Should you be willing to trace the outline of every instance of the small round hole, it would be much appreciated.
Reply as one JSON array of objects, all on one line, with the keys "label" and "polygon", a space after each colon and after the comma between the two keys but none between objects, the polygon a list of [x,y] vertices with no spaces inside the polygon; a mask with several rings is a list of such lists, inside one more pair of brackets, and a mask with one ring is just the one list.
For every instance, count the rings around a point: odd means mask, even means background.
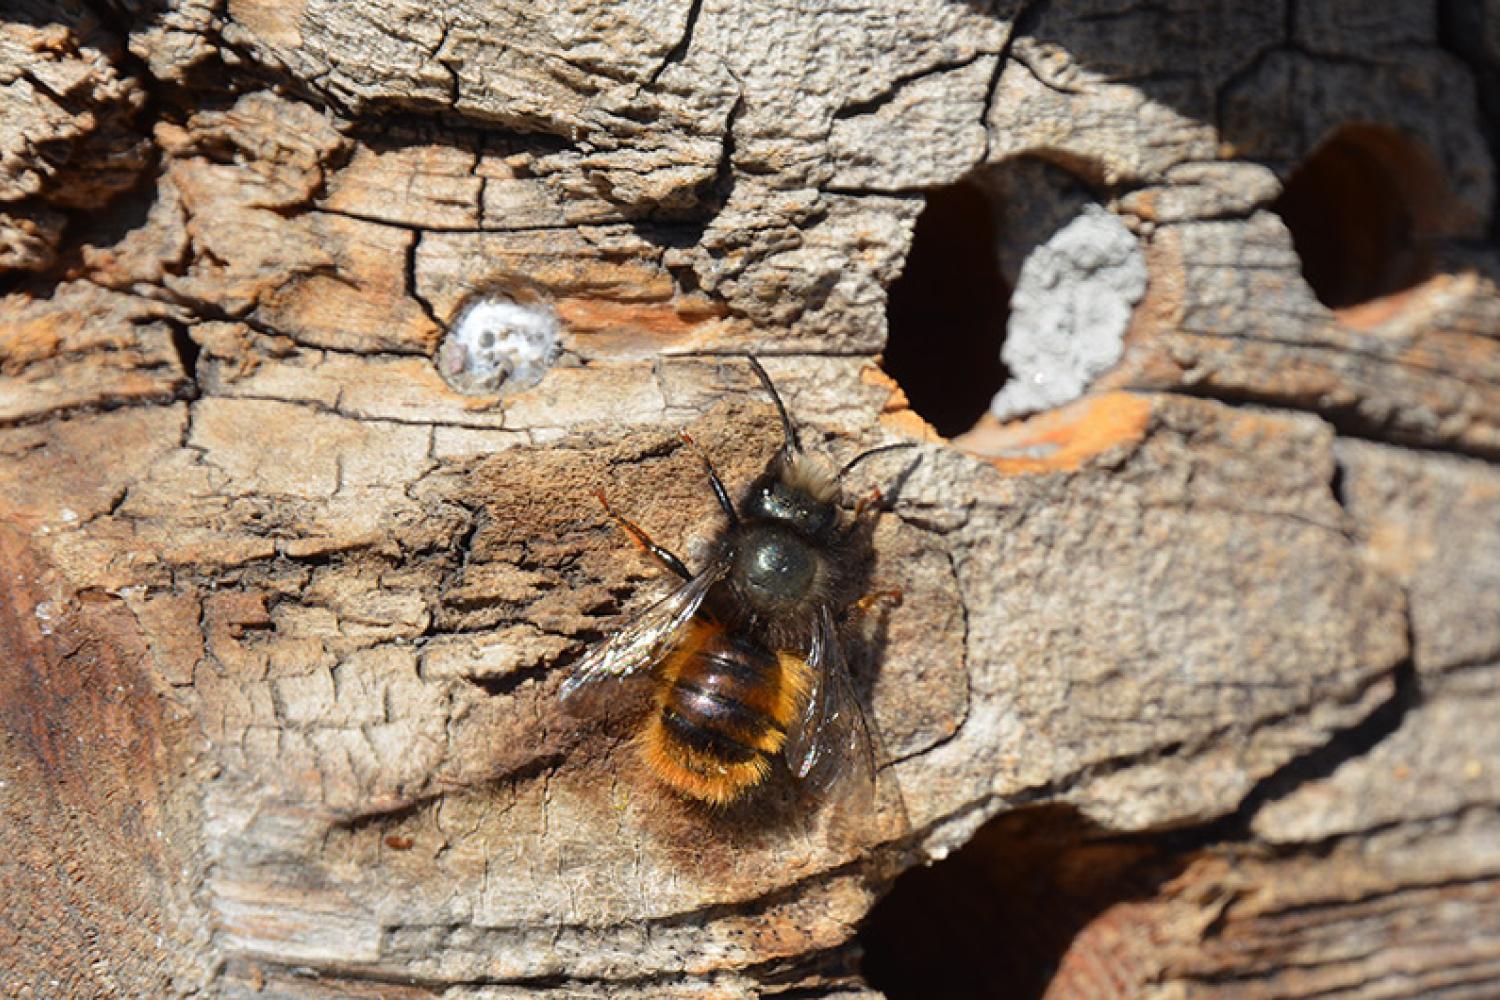
[{"label": "small round hole", "polygon": [[995,205],[979,185],[967,181],[929,192],[902,275],[890,288],[887,312],[889,335],[883,367],[902,386],[913,409],[943,435],[950,438],[971,428],[987,410],[1008,375],[999,357],[1007,324],[1010,289],[1001,276]]},{"label": "small round hole", "polygon": [[1443,222],[1446,188],[1439,168],[1416,143],[1391,127],[1346,125],[1320,146],[1293,172],[1274,208],[1290,230],[1305,278],[1321,302],[1333,309],[1344,309],[1407,290],[1434,274],[1433,243]]}]

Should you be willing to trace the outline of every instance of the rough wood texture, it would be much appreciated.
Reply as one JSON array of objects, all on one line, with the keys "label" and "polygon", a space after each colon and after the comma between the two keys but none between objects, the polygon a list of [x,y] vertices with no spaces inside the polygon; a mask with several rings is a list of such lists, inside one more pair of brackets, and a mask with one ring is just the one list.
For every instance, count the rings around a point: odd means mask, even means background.
[{"label": "rough wood texture", "polygon": [[[0,889],[0,991],[8,996],[397,997],[876,997],[858,966],[858,926],[899,874],[956,853],[955,887],[984,890],[972,981],[1053,997],[1495,996],[1500,979],[1500,269],[1489,135],[1500,106],[1500,6],[1210,0],[728,4],[715,0],[570,5],[249,0],[24,3],[0,17]],[[568,665],[666,584],[597,509],[600,486],[672,548],[698,555],[716,513],[683,427],[742,485],[775,448],[777,422],[737,353],[760,354],[813,442],[840,459],[897,436],[924,441],[915,465],[859,468],[851,495],[904,470],[877,535],[876,583],[905,591],[853,655],[884,748],[875,809],[803,803],[783,781],[752,808],[713,815],[662,796],[631,753],[629,711],[579,719],[556,700]],[[962,451],[930,431],[877,361],[886,339],[886,291],[902,270],[927,191],[963,180],[997,197],[999,282],[1012,287],[1022,258],[1088,200],[1114,211],[1142,245],[1150,274],[1117,365],[1081,400],[1014,425],[978,427]],[[486,398],[450,389],[437,363],[444,332],[470,298],[521,282],[548,300],[564,326],[559,359],[537,386]],[[869,927],[865,971],[890,997],[915,996],[892,957],[936,927],[911,875]],[[1372,222],[1323,254],[1298,209],[1307,193]],[[1348,163],[1377,163],[1367,187],[1318,181]]]}]

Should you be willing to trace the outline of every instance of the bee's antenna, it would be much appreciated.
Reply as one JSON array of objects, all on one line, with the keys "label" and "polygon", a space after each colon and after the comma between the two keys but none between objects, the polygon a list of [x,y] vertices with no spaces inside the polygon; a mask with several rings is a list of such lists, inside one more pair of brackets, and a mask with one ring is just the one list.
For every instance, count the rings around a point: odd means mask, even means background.
[{"label": "bee's antenna", "polygon": [[841,479],[856,465],[868,458],[881,454],[893,451],[918,447],[918,442],[906,441],[880,446],[866,451],[858,455],[843,466],[837,474],[836,479]]},{"label": "bee's antenna", "polygon": [[783,427],[785,439],[784,449],[791,452],[797,452],[801,450],[799,440],[794,426],[783,402],[767,373],[754,356],[747,356],[747,360],[772,399],[779,413]]}]

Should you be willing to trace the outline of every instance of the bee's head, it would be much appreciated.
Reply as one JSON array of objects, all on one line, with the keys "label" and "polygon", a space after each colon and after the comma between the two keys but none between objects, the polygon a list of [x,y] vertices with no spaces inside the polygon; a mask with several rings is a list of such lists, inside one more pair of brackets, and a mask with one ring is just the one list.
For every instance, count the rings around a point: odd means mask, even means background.
[{"label": "bee's head", "polygon": [[755,358],[749,357],[749,363],[775,405],[781,419],[784,435],[783,445],[764,472],[752,485],[742,504],[742,513],[749,519],[764,519],[781,523],[810,538],[822,538],[837,525],[838,479],[826,464],[802,451],[796,429],[780,396],[764,369]]},{"label": "bee's head", "polygon": [[770,377],[754,357],[747,359],[775,405],[783,425],[784,443],[764,473],[755,481],[741,506],[746,519],[765,519],[781,523],[810,538],[823,538],[836,530],[838,524],[839,482],[850,469],[866,459],[889,451],[914,447],[913,442],[900,442],[871,449],[855,457],[836,472],[821,460],[803,451],[794,424]]},{"label": "bee's head", "polygon": [[836,480],[827,466],[812,456],[783,449],[771,462],[766,471],[752,485],[742,505],[743,512],[747,519],[764,519],[779,522],[810,538],[823,538],[836,527],[839,494]]}]

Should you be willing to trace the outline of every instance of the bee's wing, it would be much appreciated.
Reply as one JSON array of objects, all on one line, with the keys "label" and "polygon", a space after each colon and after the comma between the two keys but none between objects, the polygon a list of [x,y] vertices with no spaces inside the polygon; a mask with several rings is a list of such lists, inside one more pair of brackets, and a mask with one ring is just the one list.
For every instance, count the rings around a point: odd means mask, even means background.
[{"label": "bee's wing", "polygon": [[824,607],[816,620],[807,659],[811,675],[811,687],[804,706],[789,728],[783,750],[789,767],[813,793],[821,792],[847,771],[858,771],[862,784],[873,782],[875,770],[872,743],[864,712],[853,687],[830,612]]},{"label": "bee's wing", "polygon": [[677,633],[696,613],[710,589],[727,571],[727,563],[719,559],[696,576],[643,612],[634,621],[591,650],[576,666],[561,688],[560,696],[565,700],[572,698],[579,690],[601,680],[623,677],[656,662],[663,656]]}]

